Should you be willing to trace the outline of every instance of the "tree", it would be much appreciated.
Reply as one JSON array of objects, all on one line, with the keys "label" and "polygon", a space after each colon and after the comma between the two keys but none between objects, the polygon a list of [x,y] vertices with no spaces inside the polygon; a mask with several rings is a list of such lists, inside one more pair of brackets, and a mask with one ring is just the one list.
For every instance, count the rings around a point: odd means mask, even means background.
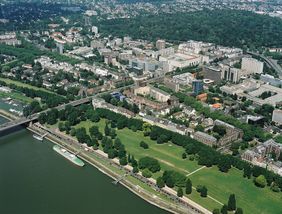
[{"label": "tree", "polygon": [[148,144],[143,141],[140,142],[140,147],[145,148],[143,149],[148,149],[149,148]]},{"label": "tree", "polygon": [[115,141],[114,145],[115,149],[120,150],[122,146],[122,144],[119,138],[116,138]]},{"label": "tree", "polygon": [[226,204],[225,203],[221,209],[221,214],[228,214],[228,208]]},{"label": "tree", "polygon": [[235,194],[231,194],[229,197],[228,204],[227,206],[229,211],[233,211],[236,210],[236,201]]},{"label": "tree", "polygon": [[203,197],[207,197],[207,191],[208,191],[206,187],[204,186],[203,186],[200,192],[200,196]]},{"label": "tree", "polygon": [[139,168],[142,169],[148,168],[150,171],[154,173],[160,171],[161,168],[158,160],[155,159],[147,156],[147,157],[140,158],[139,161]]},{"label": "tree", "polygon": [[63,122],[59,122],[58,127],[61,132],[65,131],[65,126]]},{"label": "tree", "polygon": [[109,149],[108,152],[108,158],[111,159],[115,158],[117,155],[117,151],[114,149]]},{"label": "tree", "polygon": [[162,177],[158,177],[156,182],[158,187],[161,188],[163,188],[165,185],[164,181]]},{"label": "tree", "polygon": [[114,139],[116,137],[116,133],[114,129],[110,129],[110,134],[109,134],[112,139]]},{"label": "tree", "polygon": [[89,132],[92,137],[97,136],[99,132],[99,130],[97,126],[93,126],[89,128]]},{"label": "tree", "polygon": [[237,208],[235,214],[243,214],[243,209],[241,208]]},{"label": "tree", "polygon": [[186,152],[182,153],[182,159],[186,159],[187,157],[186,153],[184,153]]},{"label": "tree", "polygon": [[123,157],[119,160],[120,164],[120,165],[124,166],[127,165],[127,160],[126,156],[124,157]]},{"label": "tree", "polygon": [[47,117],[46,113],[40,113],[39,117],[38,118],[39,123],[42,124],[46,123]]},{"label": "tree", "polygon": [[213,127],[213,131],[219,134],[221,137],[225,135],[226,133],[226,128],[224,126],[218,125],[216,125]]},{"label": "tree", "polygon": [[192,183],[190,179],[188,178],[186,182],[185,193],[187,194],[191,194],[192,192]]},{"label": "tree", "polygon": [[218,209],[214,209],[212,213],[213,214],[220,214],[220,210]]},{"label": "tree", "polygon": [[163,134],[161,135],[157,138],[157,143],[160,144],[167,142],[168,138],[166,135]]},{"label": "tree", "polygon": [[179,197],[183,197],[183,192],[182,188],[179,187],[177,191],[177,196]]},{"label": "tree", "polygon": [[142,176],[144,176],[145,178],[149,178],[153,175],[152,174],[149,170],[149,169],[146,168],[146,170],[145,168],[142,172]]},{"label": "tree", "polygon": [[134,167],[133,168],[133,173],[138,173],[139,171],[138,167],[136,166]]},{"label": "tree", "polygon": [[259,175],[256,179],[255,177],[254,183],[255,181],[256,186],[263,188],[267,185],[267,183],[266,179],[264,175]]},{"label": "tree", "polygon": [[108,135],[109,137],[111,130],[108,126],[108,125],[107,123],[104,129],[104,133],[107,137]]},{"label": "tree", "polygon": [[252,172],[250,165],[246,165],[244,168],[243,172],[244,170],[244,172],[243,176],[248,178],[248,180],[251,176]]}]

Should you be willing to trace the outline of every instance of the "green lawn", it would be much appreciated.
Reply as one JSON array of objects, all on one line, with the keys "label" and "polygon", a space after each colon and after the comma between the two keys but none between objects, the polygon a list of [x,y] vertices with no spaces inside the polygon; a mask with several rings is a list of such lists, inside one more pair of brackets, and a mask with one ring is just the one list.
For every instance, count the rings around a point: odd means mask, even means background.
[{"label": "green lawn", "polygon": [[8,93],[0,92],[0,97],[9,97],[15,100],[16,100],[26,103],[30,103],[34,100],[31,98],[27,97],[20,93],[16,92],[12,91],[14,92]]},{"label": "green lawn", "polygon": [[24,87],[36,90],[44,91],[50,93],[55,93],[44,88],[41,88],[34,86],[28,84],[13,80],[5,78],[1,78],[0,76],[0,81],[3,81],[7,83],[8,84],[14,84],[20,87]]},{"label": "green lawn", "polygon": [[217,167],[213,167],[211,168],[205,168],[190,176],[193,186],[202,185],[206,185],[209,195],[222,202],[227,203],[228,198],[230,194],[234,193],[236,195],[237,201],[238,206],[243,208],[245,214],[252,214],[256,213],[265,214],[282,214],[282,194],[273,192],[267,187],[263,189],[258,188],[253,184],[252,180],[244,179],[242,176],[242,172],[234,168],[227,173],[222,173],[218,171]]},{"label": "green lawn", "polygon": [[[216,166],[211,168],[205,168],[189,176],[194,187],[198,185],[204,185],[207,187],[209,196],[222,203],[227,203],[229,195],[233,193],[236,195],[238,207],[243,208],[245,214],[251,214],[255,213],[262,214],[282,214],[282,193],[274,193],[267,187],[263,189],[258,188],[253,184],[252,179],[245,179],[242,175],[242,171],[233,168],[227,173],[223,173],[218,170]],[[200,168],[196,161],[183,160],[181,156],[183,152],[183,148],[170,143],[164,144],[158,144],[147,137],[144,137],[142,132],[134,132],[126,128],[121,130],[117,130],[117,135],[125,146],[126,150],[137,159],[146,156],[152,156],[160,161],[162,170],[175,170],[187,175],[188,173]],[[220,204],[210,198],[202,198],[194,189],[192,194],[187,196],[194,201],[200,204],[207,209],[212,210],[215,208],[221,208]],[[74,127],[76,128],[83,127],[87,129],[93,125],[98,126],[101,132],[104,133],[105,120],[100,120],[100,122],[95,124],[89,121],[84,121]],[[140,147],[139,144],[143,140],[150,146],[147,150]],[[154,174],[154,178],[158,177],[162,173],[160,172]]]}]

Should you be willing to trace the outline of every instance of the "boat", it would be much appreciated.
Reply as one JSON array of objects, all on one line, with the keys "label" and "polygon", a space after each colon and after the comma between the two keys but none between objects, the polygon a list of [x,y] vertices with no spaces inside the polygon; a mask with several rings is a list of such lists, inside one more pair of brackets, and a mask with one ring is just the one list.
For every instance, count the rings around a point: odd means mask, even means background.
[{"label": "boat", "polygon": [[55,151],[73,163],[78,166],[82,166],[81,167],[85,165],[84,162],[75,155],[71,153],[65,149],[57,145],[54,145],[53,148],[54,152]]},{"label": "boat", "polygon": [[9,110],[11,113],[15,113],[20,116],[24,115],[23,114],[23,113],[24,112],[20,111],[10,108]]},{"label": "boat", "polygon": [[33,137],[34,138],[40,141],[43,141],[43,137],[42,137],[38,135],[34,134]]}]

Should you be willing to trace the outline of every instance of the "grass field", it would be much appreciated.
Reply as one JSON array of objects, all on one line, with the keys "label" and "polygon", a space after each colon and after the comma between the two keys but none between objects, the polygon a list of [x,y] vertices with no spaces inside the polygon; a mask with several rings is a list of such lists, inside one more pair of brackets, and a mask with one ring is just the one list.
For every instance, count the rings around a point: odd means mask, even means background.
[{"label": "grass field", "polygon": [[34,86],[24,83],[17,81],[12,80],[5,78],[1,78],[0,76],[0,81],[3,81],[7,83],[8,84],[12,84],[16,85],[20,87],[24,87],[36,90],[38,90],[50,93],[55,93],[44,88],[41,88]]},{"label": "grass field", "polygon": [[193,185],[206,185],[208,189],[208,194],[213,197],[222,202],[227,203],[228,198],[230,194],[234,193],[236,195],[237,201],[238,206],[244,208],[244,214],[251,214],[255,213],[266,214],[282,214],[282,194],[272,192],[268,187],[261,189],[257,187],[253,184],[252,180],[244,179],[242,176],[242,172],[237,169],[233,168],[227,173],[222,173],[218,171],[217,167],[213,167],[211,168],[206,168],[188,177],[192,179]]},{"label": "grass field", "polygon": [[[220,203],[227,203],[229,195],[233,193],[236,195],[237,203],[237,207],[243,208],[245,214],[282,214],[282,193],[273,193],[268,187],[261,189],[254,185],[252,179],[245,179],[242,175],[242,171],[233,168],[227,173],[223,173],[218,170],[216,166],[211,168],[204,168],[188,176],[192,181],[194,188],[198,185],[205,185],[208,190],[208,195],[212,198],[202,198],[194,189],[192,194],[187,196],[194,201],[200,204],[204,207],[210,210],[223,207]],[[181,156],[184,150],[183,148],[170,143],[164,144],[158,144],[147,137],[144,137],[142,132],[134,132],[126,128],[121,130],[117,130],[117,134],[120,139],[129,153],[135,156],[136,159],[146,156],[152,156],[160,161],[162,170],[176,170],[186,175],[200,168],[196,161],[183,160]],[[101,132],[104,133],[105,120],[100,120],[100,122],[95,124],[89,121],[84,121],[77,125],[76,128],[83,127],[87,129],[93,125],[98,126]],[[139,146],[140,141],[144,140],[149,146],[149,149],[144,149]],[[155,178],[162,174],[161,172],[154,174]]]},{"label": "grass field", "polygon": [[5,97],[9,97],[15,100],[16,100],[26,103],[30,103],[34,100],[30,98],[23,95],[23,94],[16,92],[12,91],[14,92],[8,93],[0,92],[0,97],[7,98]]}]

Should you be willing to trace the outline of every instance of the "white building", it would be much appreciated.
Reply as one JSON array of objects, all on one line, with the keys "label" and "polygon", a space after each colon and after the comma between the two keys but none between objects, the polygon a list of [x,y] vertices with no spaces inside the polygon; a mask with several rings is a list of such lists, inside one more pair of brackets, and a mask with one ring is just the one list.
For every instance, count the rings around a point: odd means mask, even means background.
[{"label": "white building", "polygon": [[242,57],[242,65],[241,69],[242,69],[244,75],[248,75],[250,74],[257,73],[261,74],[263,71],[263,66],[264,66],[263,62],[261,62],[253,58],[248,58],[244,57],[243,59]]},{"label": "white building", "polygon": [[221,65],[222,70],[221,71],[221,79],[222,79],[232,82],[237,83],[240,79],[242,75],[242,73],[241,69],[236,68],[228,66],[229,65]]},{"label": "white building", "polygon": [[194,66],[199,65],[202,61],[202,57],[198,55],[194,54],[189,54],[176,53],[176,54],[166,57],[160,56],[159,61],[163,62],[167,62],[169,67],[168,66],[168,70],[169,72],[174,70],[177,68],[182,68]]},{"label": "white building", "polygon": [[272,121],[278,124],[282,124],[282,110],[276,109],[273,111],[272,117]]},{"label": "white building", "polygon": [[98,33],[98,27],[96,26],[92,26],[92,34],[93,32],[96,36]]},{"label": "white building", "polygon": [[173,76],[173,82],[183,85],[187,85],[192,84],[192,82],[195,78],[193,74],[188,72],[189,73],[185,73],[178,75]]}]

